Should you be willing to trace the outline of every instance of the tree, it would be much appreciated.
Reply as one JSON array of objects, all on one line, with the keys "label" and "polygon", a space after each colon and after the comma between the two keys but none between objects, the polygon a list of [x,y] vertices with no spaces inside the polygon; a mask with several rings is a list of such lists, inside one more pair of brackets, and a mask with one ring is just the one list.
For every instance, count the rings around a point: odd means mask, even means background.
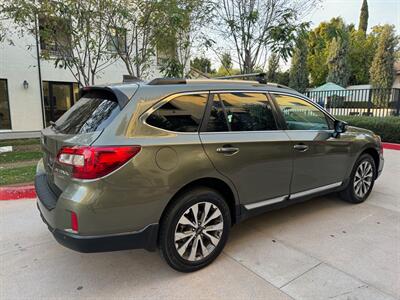
[{"label": "tree", "polygon": [[110,40],[113,49],[110,53],[111,58],[120,58],[123,62],[129,75],[135,76],[141,78],[147,75],[155,54],[155,47],[153,39],[153,27],[156,25],[153,21],[153,17],[156,13],[154,1],[145,0],[114,0],[113,5],[107,12],[107,17],[110,21],[110,28],[105,28],[107,34],[111,36]]},{"label": "tree", "polygon": [[224,69],[229,70],[233,68],[232,58],[229,52],[223,52],[221,56],[221,64]]},{"label": "tree", "polygon": [[277,80],[279,69],[279,64],[280,58],[278,54],[276,53],[272,53],[269,58],[268,60],[267,79],[270,82],[277,82]]},{"label": "tree", "polygon": [[363,31],[357,30],[352,30],[350,33],[349,46],[349,50],[348,59],[350,68],[349,75],[349,85],[368,84],[369,82],[369,70],[376,50],[377,42],[377,38],[374,34],[370,34],[366,35]]},{"label": "tree", "polygon": [[339,38],[334,38],[330,44],[327,62],[329,72],[326,81],[335,83],[343,87],[347,86],[349,75],[348,52],[348,40],[344,37],[337,37]]},{"label": "tree", "polygon": [[302,36],[298,39],[292,58],[290,72],[290,79],[289,86],[298,91],[304,93],[309,84],[309,80],[308,79],[309,75],[307,61],[307,57],[308,53],[307,46],[306,37]]},{"label": "tree", "polygon": [[284,71],[279,71],[277,72],[277,76],[276,83],[281,84],[287,86],[289,86],[290,78],[290,71],[288,70]]},{"label": "tree", "polygon": [[211,60],[207,58],[203,57],[195,57],[191,62],[191,67],[195,68],[195,69],[199,70],[204,73],[213,73],[216,71],[211,69]]},{"label": "tree", "polygon": [[327,62],[330,44],[333,39],[340,36],[345,37],[348,33],[348,29],[342,18],[333,18],[328,22],[322,22],[313,30],[308,35],[308,64],[311,82],[311,86],[318,86],[325,83],[329,72]]},{"label": "tree", "polygon": [[113,63],[113,59],[109,58],[105,55],[108,39],[105,28],[109,28],[109,21],[106,17],[106,12],[112,8],[113,4],[111,0],[98,1],[94,0],[79,1],[73,0],[58,1],[46,0],[40,1],[14,0],[4,4],[2,8],[3,12],[17,24],[22,30],[23,34],[35,34],[38,28],[37,23],[37,19],[41,23],[40,30],[40,39],[42,46],[46,45],[47,49],[43,49],[41,52],[42,57],[46,59],[54,59],[55,67],[61,67],[69,70],[80,85],[86,86],[91,84],[95,84],[95,80],[99,73]]},{"label": "tree", "polygon": [[359,25],[358,30],[363,32],[364,34],[365,35],[367,31],[368,25],[369,12],[368,11],[368,5],[367,0],[363,0],[359,20]]},{"label": "tree", "polygon": [[372,63],[370,70],[371,84],[373,88],[391,88],[394,80],[394,70],[393,68],[395,56],[395,50],[397,46],[398,42],[398,38],[395,34],[394,27],[393,25],[383,25],[382,31],[380,35],[377,49],[374,57]]},{"label": "tree", "polygon": [[[228,46],[235,49],[237,62],[242,73],[251,73],[258,67],[264,68],[266,61],[266,53],[268,49],[278,53],[285,59],[289,57],[291,53],[298,28],[304,28],[307,24],[298,21],[301,13],[305,14],[313,7],[318,0],[301,0],[297,1],[283,0],[256,1],[252,0],[221,0],[216,2],[214,30],[221,41]],[[215,47],[217,42],[209,39],[209,43]]]},{"label": "tree", "polygon": [[158,53],[164,53],[166,57],[161,69],[165,76],[172,77],[184,77],[186,74],[185,68],[187,67],[190,57],[190,51],[194,44],[198,39],[200,29],[207,21],[211,16],[212,5],[208,1],[202,0],[161,0],[155,2],[155,7],[156,13],[153,15],[152,22],[157,25],[153,28],[154,39],[153,41]]}]

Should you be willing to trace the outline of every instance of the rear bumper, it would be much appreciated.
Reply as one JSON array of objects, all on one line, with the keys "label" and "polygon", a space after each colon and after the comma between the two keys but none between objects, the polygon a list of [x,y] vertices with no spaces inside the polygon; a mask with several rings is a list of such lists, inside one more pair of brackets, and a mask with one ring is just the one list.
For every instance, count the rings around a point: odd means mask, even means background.
[{"label": "rear bumper", "polygon": [[46,180],[46,176],[42,174],[38,174],[35,179],[35,186],[37,193],[38,200],[37,205],[41,218],[57,241],[64,246],[73,250],[86,253],[95,252],[101,252],[134,249],[145,249],[153,252],[157,247],[158,228],[158,224],[150,224],[139,231],[124,233],[101,235],[80,235],[69,231],[56,228],[57,220],[63,217],[63,214],[56,214],[60,211],[56,208],[60,194],[52,188]]},{"label": "rear bumper", "polygon": [[151,224],[140,231],[129,233],[98,236],[82,236],[74,233],[52,228],[45,219],[38,204],[38,207],[43,222],[47,225],[49,230],[60,244],[66,247],[76,251],[85,253],[102,252],[123,250],[132,249],[145,249],[149,251],[154,251],[157,247],[158,224]]}]

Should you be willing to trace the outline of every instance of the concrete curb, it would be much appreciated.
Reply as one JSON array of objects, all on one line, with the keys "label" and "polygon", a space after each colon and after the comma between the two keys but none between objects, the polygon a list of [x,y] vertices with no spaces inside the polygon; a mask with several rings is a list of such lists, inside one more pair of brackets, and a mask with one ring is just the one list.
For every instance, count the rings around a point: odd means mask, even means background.
[{"label": "concrete curb", "polygon": [[0,201],[14,200],[25,199],[34,199],[36,198],[36,194],[35,190],[34,185],[25,185],[23,186],[8,186],[0,187]]}]

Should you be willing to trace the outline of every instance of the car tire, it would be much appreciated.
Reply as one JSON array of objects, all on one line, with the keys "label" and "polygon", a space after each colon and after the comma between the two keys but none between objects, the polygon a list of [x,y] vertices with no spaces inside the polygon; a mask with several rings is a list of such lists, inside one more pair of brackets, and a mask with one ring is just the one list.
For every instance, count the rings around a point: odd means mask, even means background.
[{"label": "car tire", "polygon": [[161,255],[171,267],[178,271],[185,272],[192,272],[200,269],[208,265],[216,259],[223,249],[227,241],[231,225],[231,217],[229,208],[225,200],[221,194],[214,190],[206,187],[199,187],[181,194],[167,209],[162,219],[159,235],[159,244]]},{"label": "car tire", "polygon": [[362,154],[357,160],[350,175],[349,182],[345,190],[341,191],[339,194],[342,199],[348,202],[353,203],[361,203],[365,201],[368,197],[372,190],[376,177],[376,167],[375,162],[371,155],[367,154]]}]

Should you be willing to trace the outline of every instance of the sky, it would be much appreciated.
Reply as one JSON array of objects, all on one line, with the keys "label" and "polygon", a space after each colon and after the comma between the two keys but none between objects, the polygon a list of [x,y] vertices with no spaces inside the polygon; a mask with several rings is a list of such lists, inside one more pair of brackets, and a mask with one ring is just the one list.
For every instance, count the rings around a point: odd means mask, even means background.
[{"label": "sky", "polygon": [[[362,0],[322,0],[321,4],[305,19],[312,22],[312,28],[316,27],[321,21],[327,21],[336,16],[340,16],[344,19],[346,23],[353,23],[358,27],[358,22]],[[368,24],[370,28],[376,25],[388,23],[390,24],[394,24],[398,33],[400,33],[400,0],[368,0],[369,16]]]}]

